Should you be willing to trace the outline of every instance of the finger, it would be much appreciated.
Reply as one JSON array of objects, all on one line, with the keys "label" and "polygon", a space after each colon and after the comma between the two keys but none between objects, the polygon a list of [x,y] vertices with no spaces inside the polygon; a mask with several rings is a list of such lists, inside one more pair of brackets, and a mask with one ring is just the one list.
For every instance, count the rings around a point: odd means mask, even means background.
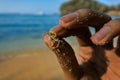
[{"label": "finger", "polygon": [[50,31],[51,33],[55,33],[57,36],[61,38],[71,36],[73,34],[68,31],[70,30],[65,29],[65,28],[60,26],[60,25],[53,27]]},{"label": "finger", "polygon": [[[99,41],[101,42],[95,43],[95,40],[92,36],[91,38],[93,42],[94,39],[94,42],[93,43],[97,45],[100,45],[106,49],[113,49],[113,40],[111,40],[107,42],[103,41],[106,40],[102,38],[104,37],[104,36],[100,38],[104,40]],[[98,36],[97,34],[96,36],[98,37],[102,35],[106,35],[104,34],[106,33],[110,30],[109,29],[107,30],[103,28],[101,28],[101,29],[96,27],[95,30],[96,28],[96,32],[98,32]],[[101,33],[99,33],[100,29],[101,31]],[[109,37],[108,35],[106,38]],[[92,35],[94,36],[96,34]],[[102,25],[101,24],[101,26],[102,26]],[[97,42],[97,41],[96,40],[96,42]]]},{"label": "finger", "polygon": [[[91,52],[92,54],[92,50],[91,46],[95,45],[91,42],[90,38],[91,36],[91,34],[88,28],[89,27],[82,27],[78,29],[66,30],[60,26],[56,26],[58,27],[54,27],[54,28],[50,30],[50,32],[55,33],[57,33],[57,36],[61,37],[65,36],[63,37],[68,36],[75,34],[73,35],[76,36],[81,50],[80,49],[81,53],[80,56],[85,59],[87,60],[90,59],[91,55],[92,56]],[[81,63],[80,61],[79,63]]]},{"label": "finger", "polygon": [[71,36],[76,36],[79,44],[81,46],[92,46],[93,44],[90,39],[91,35],[90,31],[89,31],[88,27],[83,27],[76,29],[69,30],[64,28],[60,26],[57,26],[53,28],[50,30],[50,32],[58,34],[56,35],[61,38]]},{"label": "finger", "polygon": [[[96,31],[100,30],[101,27],[107,22],[111,20],[111,19],[112,18],[107,15],[96,11],[94,11],[87,9],[81,9],[75,12],[62,17],[60,21],[60,25],[65,28],[68,29],[72,29],[79,28],[84,26],[88,26],[86,27],[90,26],[94,26],[96,30]],[[79,44],[82,45],[80,44],[84,45],[85,42],[87,46],[88,45],[92,43],[91,42],[89,39],[89,37],[86,37],[85,41],[83,36],[83,40],[81,40],[82,38],[80,40],[79,36],[80,37],[79,35],[78,40]],[[111,42],[103,46],[107,47],[112,48],[112,43],[113,45],[112,40]],[[89,35],[89,30],[88,33]],[[103,44],[102,42],[101,45]],[[85,34],[84,36],[86,36]]]},{"label": "finger", "polygon": [[[104,47],[106,49],[113,49],[113,40],[108,41],[110,42],[103,43],[99,42],[99,44],[92,42],[97,45],[102,45],[102,47]],[[99,30],[103,29],[103,31],[105,30],[104,29],[97,26],[96,28],[95,26],[95,30],[97,30],[94,32],[99,32]],[[106,33],[102,32],[101,33],[100,35],[104,35]],[[106,32],[108,31],[108,30],[104,31]],[[99,37],[99,35],[96,36]],[[103,26],[102,24],[101,26]],[[107,38],[106,36],[105,38]],[[100,25],[99,24],[99,26],[100,26]],[[93,38],[93,40],[94,40],[94,39]],[[104,41],[103,40],[103,42],[104,42]]]},{"label": "finger", "polygon": [[103,25],[112,19],[111,18],[111,17],[105,14],[95,11],[88,9],[81,9],[73,13],[71,13],[62,17],[60,20],[60,25],[65,28],[69,29],[73,29],[78,28],[84,26],[90,26],[97,27],[98,27],[98,28],[103,26],[101,25]]},{"label": "finger", "polygon": [[60,64],[65,74],[65,76],[67,79],[65,80],[78,80],[82,77],[83,73],[82,68],[81,70],[76,59],[74,52],[72,48],[65,40],[61,39],[58,38],[55,34],[51,33],[47,33],[44,37],[43,39],[47,46],[55,53]]},{"label": "finger", "polygon": [[91,34],[88,27],[81,27],[77,33],[76,35],[78,42],[80,46],[80,47],[87,46],[92,46],[93,44],[90,39],[91,35]]},{"label": "finger", "polygon": [[[51,29],[50,32],[57,33],[58,36],[61,37],[65,37],[78,34],[80,33],[88,33],[87,36],[89,36],[89,37],[87,37],[85,38],[86,35],[83,34],[81,35],[85,36],[81,38],[80,35],[76,37],[78,37],[79,44],[82,45],[87,45],[92,44],[89,38],[91,37],[90,36],[90,32],[85,30],[84,32],[83,31],[83,29],[79,29],[84,26],[85,27],[89,27],[86,25],[92,25],[97,26],[96,29],[98,29],[105,23],[111,19],[110,17],[102,13],[101,13],[87,9],[80,9],[79,11],[72,13],[62,17],[60,21],[60,25]],[[79,24],[78,19],[80,22],[80,20],[84,22],[83,24]],[[87,21],[84,20],[84,18],[87,18]],[[78,17],[79,15],[79,19]],[[94,20],[96,21],[93,21]]]},{"label": "finger", "polygon": [[96,34],[91,37],[92,42],[99,45],[104,45],[104,44],[109,42],[110,41],[116,36],[120,34],[120,19],[115,19],[108,22],[108,23],[103,26],[104,27],[100,29]]}]

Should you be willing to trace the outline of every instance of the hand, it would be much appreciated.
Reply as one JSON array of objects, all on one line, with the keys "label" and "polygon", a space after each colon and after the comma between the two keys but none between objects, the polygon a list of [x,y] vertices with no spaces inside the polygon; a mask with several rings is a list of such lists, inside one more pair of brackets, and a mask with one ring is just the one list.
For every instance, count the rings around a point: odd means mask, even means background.
[{"label": "hand", "polygon": [[[119,35],[120,33],[120,19],[110,20],[112,19],[108,16],[102,13],[94,11],[87,9],[81,9],[73,13],[63,16],[60,20],[60,24],[49,31],[51,32],[44,36],[44,40],[48,47],[53,50],[56,55],[61,66],[65,74],[65,76],[67,79],[68,80],[119,80],[120,76],[120,63],[119,65],[120,60],[119,55],[120,57],[120,37],[118,40],[117,46],[115,49],[113,46],[113,39],[114,37]],[[75,54],[73,50],[69,44],[61,38],[68,37],[70,36],[76,36],[79,44],[80,46],[80,52],[78,60],[76,58],[74,54]],[[89,32],[88,26],[91,26],[95,28],[96,32],[94,35],[91,35],[90,30]]]}]

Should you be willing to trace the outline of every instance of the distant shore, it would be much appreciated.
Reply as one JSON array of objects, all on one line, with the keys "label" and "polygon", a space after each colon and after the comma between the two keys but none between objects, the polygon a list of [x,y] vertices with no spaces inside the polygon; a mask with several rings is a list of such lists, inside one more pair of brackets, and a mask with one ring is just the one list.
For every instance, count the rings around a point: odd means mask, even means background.
[{"label": "distant shore", "polygon": [[120,16],[120,11],[112,10],[113,11],[108,11],[107,14],[113,16]]}]

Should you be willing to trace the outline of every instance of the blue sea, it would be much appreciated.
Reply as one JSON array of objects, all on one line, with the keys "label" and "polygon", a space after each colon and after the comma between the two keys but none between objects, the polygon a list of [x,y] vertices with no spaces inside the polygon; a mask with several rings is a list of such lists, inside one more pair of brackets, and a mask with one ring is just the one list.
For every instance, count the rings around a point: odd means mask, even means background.
[{"label": "blue sea", "polygon": [[39,48],[44,46],[44,43],[42,41],[42,37],[43,33],[49,31],[50,28],[58,24],[58,23],[60,16],[56,14],[57,15],[42,15],[26,14],[0,14],[0,53],[2,53],[10,51],[22,49],[27,48],[37,47]]},{"label": "blue sea", "polygon": [[[42,40],[42,35],[43,37],[44,32],[48,32],[49,30],[49,29],[58,24],[60,16],[56,14],[57,15],[42,15],[26,14],[0,14],[0,54],[3,53],[16,50],[21,50],[27,48],[44,48],[45,46],[45,45]],[[117,17],[112,17],[115,18],[119,18]]]}]

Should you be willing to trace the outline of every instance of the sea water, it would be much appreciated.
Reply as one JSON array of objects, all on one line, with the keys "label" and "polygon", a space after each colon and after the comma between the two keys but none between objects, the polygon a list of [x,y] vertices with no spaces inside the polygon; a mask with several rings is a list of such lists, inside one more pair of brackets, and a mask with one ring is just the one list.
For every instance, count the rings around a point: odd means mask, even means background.
[{"label": "sea water", "polygon": [[0,14],[0,53],[7,52],[5,51],[10,51],[20,49],[31,47],[40,47],[44,46],[43,42],[42,41],[42,37],[44,32],[48,32],[50,28],[58,24],[58,23],[60,16],[56,14],[57,15],[42,15],[26,14]]},{"label": "sea water", "polygon": [[[60,17],[61,16],[57,14],[55,15],[43,15],[27,14],[0,14],[0,54],[2,53],[11,51],[16,50],[28,48],[43,48],[45,46],[42,40],[42,35],[43,37],[44,32],[48,32],[50,29],[51,28],[57,25],[58,25]],[[94,29],[91,29],[92,33],[94,33]],[[112,17],[115,18],[119,18],[117,17]]]}]

